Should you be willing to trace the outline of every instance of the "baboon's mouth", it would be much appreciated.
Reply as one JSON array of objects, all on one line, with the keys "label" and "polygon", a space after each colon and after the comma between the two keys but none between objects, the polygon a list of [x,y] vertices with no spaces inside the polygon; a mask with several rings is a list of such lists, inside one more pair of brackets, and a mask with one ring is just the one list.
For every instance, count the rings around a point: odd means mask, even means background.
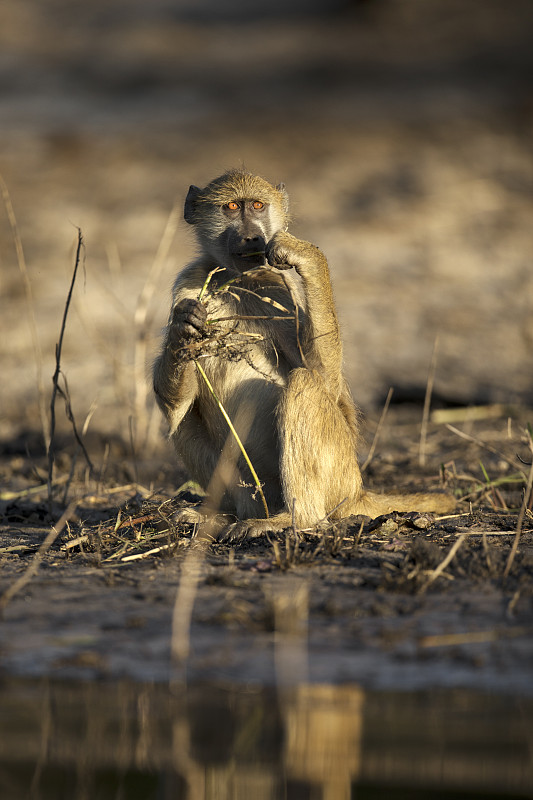
[{"label": "baboon's mouth", "polygon": [[265,252],[266,251],[263,250],[259,251],[255,251],[240,253],[236,253],[237,256],[241,258],[259,257],[264,258],[265,256]]}]

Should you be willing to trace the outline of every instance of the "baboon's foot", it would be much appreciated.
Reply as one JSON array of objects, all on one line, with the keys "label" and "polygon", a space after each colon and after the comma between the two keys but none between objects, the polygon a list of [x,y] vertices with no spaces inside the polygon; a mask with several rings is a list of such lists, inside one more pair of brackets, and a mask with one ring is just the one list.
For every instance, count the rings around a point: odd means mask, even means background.
[{"label": "baboon's foot", "polygon": [[269,532],[279,532],[291,525],[291,516],[287,512],[283,512],[267,519],[254,519],[238,520],[220,531],[217,541],[229,544],[237,544],[247,540],[257,539]]},{"label": "baboon's foot", "polygon": [[200,511],[200,507],[195,507],[189,506],[178,510],[173,514],[172,519],[175,524],[198,524],[202,522],[206,519],[206,515]]}]

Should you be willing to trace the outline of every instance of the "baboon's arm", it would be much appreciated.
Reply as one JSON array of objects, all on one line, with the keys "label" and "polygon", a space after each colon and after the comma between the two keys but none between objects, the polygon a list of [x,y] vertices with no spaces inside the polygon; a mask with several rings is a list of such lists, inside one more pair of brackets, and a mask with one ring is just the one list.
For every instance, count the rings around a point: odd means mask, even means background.
[{"label": "baboon's arm", "polygon": [[287,232],[279,231],[269,243],[267,254],[270,265],[282,267],[294,267],[301,277],[307,301],[307,321],[306,328],[302,333],[301,341],[307,368],[319,371],[326,383],[328,389],[334,397],[338,398],[343,388],[342,369],[342,346],[327,261],[322,252],[312,244],[298,239]]},{"label": "baboon's arm", "polygon": [[185,297],[175,303],[167,330],[162,351],[155,363],[153,372],[154,390],[159,404],[168,421],[171,434],[175,432],[194,400],[198,392],[198,379],[194,363],[184,358],[187,343],[198,337],[205,324],[206,318],[206,308],[195,299]]},{"label": "baboon's arm", "polygon": [[197,377],[194,362],[180,363],[174,354],[167,340],[161,354],[154,364],[153,377],[154,389],[157,401],[168,422],[170,435],[175,432],[195,399],[198,389]]}]

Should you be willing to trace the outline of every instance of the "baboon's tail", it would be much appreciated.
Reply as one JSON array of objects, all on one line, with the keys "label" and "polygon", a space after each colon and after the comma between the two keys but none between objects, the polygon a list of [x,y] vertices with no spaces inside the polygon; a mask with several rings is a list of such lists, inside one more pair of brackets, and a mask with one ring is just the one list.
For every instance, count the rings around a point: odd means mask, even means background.
[{"label": "baboon's tail", "polygon": [[372,518],[395,511],[404,512],[414,511],[419,512],[430,512],[440,514],[445,514],[454,510],[456,503],[455,498],[451,495],[443,492],[431,493],[421,493],[401,495],[392,495],[380,494],[369,491],[363,491],[356,505],[357,509],[354,513],[368,516]]}]

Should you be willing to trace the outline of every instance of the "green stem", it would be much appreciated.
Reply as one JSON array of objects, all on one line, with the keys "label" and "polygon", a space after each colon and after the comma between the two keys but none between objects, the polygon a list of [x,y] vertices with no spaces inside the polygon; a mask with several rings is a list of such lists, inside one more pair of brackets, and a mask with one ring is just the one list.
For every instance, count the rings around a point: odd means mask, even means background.
[{"label": "green stem", "polygon": [[199,302],[202,301],[204,295],[210,282],[212,277],[215,273],[224,269],[225,268],[219,267],[214,268],[216,269],[211,270],[208,274],[199,294],[198,299]]},{"label": "green stem", "polygon": [[205,372],[199,362],[196,359],[194,362],[197,368],[223,415],[235,439],[250,470],[263,504],[266,518],[270,518],[268,508],[261,484],[249,457],[239,436],[230,418],[215,392]]}]

